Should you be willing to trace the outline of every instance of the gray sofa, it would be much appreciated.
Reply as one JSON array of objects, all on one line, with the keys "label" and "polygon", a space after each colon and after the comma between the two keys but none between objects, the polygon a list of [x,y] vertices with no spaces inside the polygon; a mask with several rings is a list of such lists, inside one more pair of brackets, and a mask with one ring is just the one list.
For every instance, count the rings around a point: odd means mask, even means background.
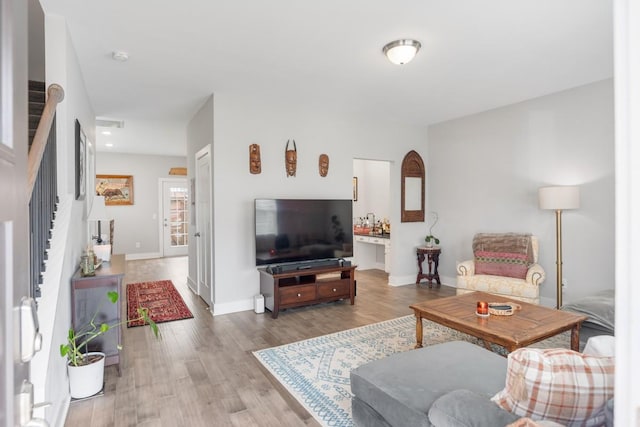
[{"label": "gray sofa", "polygon": [[[396,354],[361,366],[351,371],[352,409],[355,426],[373,427],[434,426],[459,427],[484,426],[491,427],[504,426],[520,418],[505,411],[490,401],[491,397],[504,388],[507,369],[507,359],[470,342],[454,341]],[[605,290],[563,306],[562,310],[570,311],[588,316],[580,330],[580,351],[582,351],[588,339],[598,335],[614,335],[615,307],[613,290]],[[607,425],[612,425],[613,398],[606,407]]]},{"label": "gray sofa", "polygon": [[489,399],[504,387],[507,367],[507,359],[470,342],[454,341],[397,354],[361,366],[351,371],[352,409],[355,426],[366,427],[415,426],[461,426],[468,425],[493,427],[506,425],[517,420],[517,416],[502,410]]},{"label": "gray sofa", "polygon": [[[519,417],[502,409],[489,399],[505,387],[508,359],[469,342],[453,341],[393,355],[363,365],[351,371],[352,409],[354,424],[359,427],[401,427],[408,426],[463,427],[500,427],[517,421]],[[613,398],[605,408],[606,426],[613,426]],[[548,420],[545,425],[559,425]]]}]

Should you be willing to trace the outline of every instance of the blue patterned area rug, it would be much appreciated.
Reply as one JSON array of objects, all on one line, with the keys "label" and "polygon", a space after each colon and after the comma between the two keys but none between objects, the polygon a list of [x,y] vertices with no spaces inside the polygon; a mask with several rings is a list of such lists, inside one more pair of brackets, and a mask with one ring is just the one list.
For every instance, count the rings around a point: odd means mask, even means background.
[{"label": "blue patterned area rug", "polygon": [[[348,427],[353,426],[351,411],[350,371],[363,364],[400,352],[411,350],[415,345],[415,317],[411,315],[395,319],[289,344],[253,352],[255,356],[266,368],[305,408],[321,425],[333,427]],[[425,346],[455,340],[463,340],[482,345],[476,338],[423,319],[423,342]],[[564,333],[539,343],[539,347],[569,347],[569,333]]]}]

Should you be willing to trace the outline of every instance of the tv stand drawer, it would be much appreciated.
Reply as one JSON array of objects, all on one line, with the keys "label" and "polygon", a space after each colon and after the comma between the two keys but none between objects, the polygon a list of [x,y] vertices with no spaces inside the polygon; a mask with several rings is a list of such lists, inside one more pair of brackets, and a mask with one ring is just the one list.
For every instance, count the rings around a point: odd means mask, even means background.
[{"label": "tv stand drawer", "polygon": [[265,308],[271,311],[274,319],[278,316],[280,310],[320,303],[349,299],[352,306],[355,301],[355,270],[357,266],[347,263],[347,265],[326,266],[309,268],[309,269],[281,272],[275,272],[264,269],[259,269],[260,275],[260,291],[264,298]]},{"label": "tv stand drawer", "polygon": [[280,302],[282,305],[289,304],[294,304],[300,302],[305,302],[312,301],[316,299],[316,286],[314,283],[313,285],[295,286],[281,288],[279,292],[280,296]]},{"label": "tv stand drawer", "polygon": [[350,279],[342,279],[340,280],[326,283],[322,283],[318,285],[318,294],[319,298],[344,297],[350,297]]}]

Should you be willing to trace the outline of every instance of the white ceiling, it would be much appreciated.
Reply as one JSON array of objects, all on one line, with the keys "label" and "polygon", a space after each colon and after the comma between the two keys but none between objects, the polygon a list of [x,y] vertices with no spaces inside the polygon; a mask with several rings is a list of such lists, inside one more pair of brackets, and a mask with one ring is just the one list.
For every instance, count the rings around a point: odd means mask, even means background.
[{"label": "white ceiling", "polygon": [[[612,24],[612,4],[610,0],[330,0],[315,1],[293,0],[191,0],[173,1],[129,0],[41,0],[45,12],[65,16],[96,115],[125,121],[125,128],[118,131],[117,151],[185,155],[185,144],[166,143],[161,147],[153,140],[146,148],[140,138],[127,138],[128,123],[167,129],[183,136],[187,121],[211,93],[227,93],[264,98],[283,103],[330,110],[342,114],[423,126],[608,78],[613,75]],[[392,65],[381,53],[382,45],[397,38],[416,38],[423,47],[413,62],[403,66]],[[110,59],[113,50],[127,51],[131,58],[123,64]],[[107,140],[98,134],[98,150]]]}]

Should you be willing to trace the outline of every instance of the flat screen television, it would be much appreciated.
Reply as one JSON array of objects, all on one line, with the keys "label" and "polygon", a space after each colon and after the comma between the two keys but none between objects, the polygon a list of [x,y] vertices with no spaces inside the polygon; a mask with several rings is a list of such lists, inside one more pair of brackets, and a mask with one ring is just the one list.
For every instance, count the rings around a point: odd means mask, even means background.
[{"label": "flat screen television", "polygon": [[348,199],[336,199],[332,200],[320,199],[255,199],[255,232],[256,266],[330,259],[336,259],[353,256],[352,209],[352,201]]}]

